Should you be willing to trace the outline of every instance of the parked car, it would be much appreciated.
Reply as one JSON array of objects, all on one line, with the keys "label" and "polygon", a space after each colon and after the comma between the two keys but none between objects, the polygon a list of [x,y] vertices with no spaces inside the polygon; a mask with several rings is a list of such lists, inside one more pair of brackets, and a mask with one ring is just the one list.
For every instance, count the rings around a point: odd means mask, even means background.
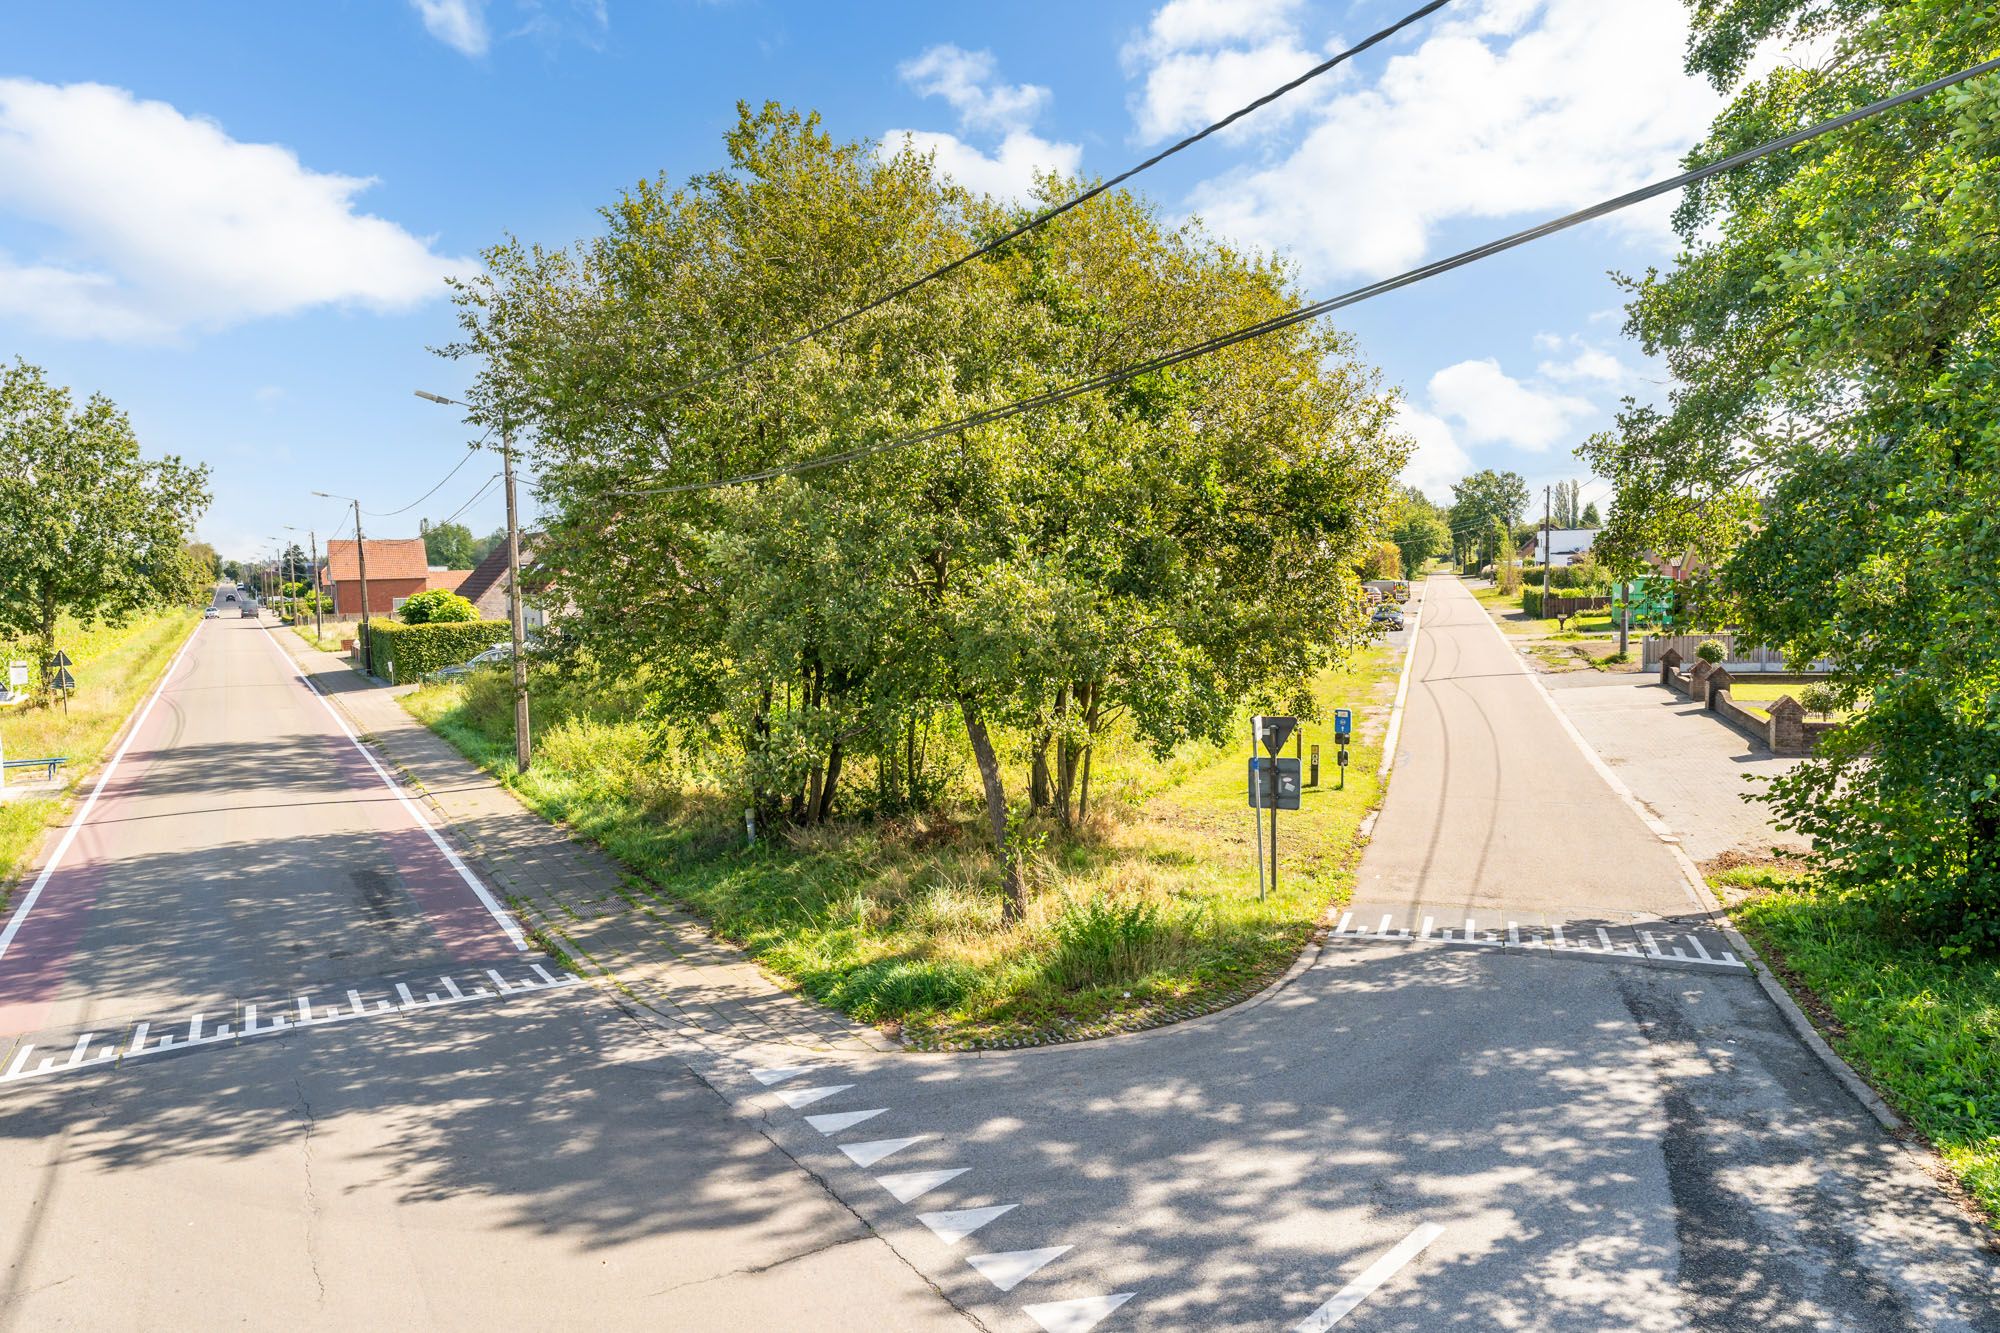
[{"label": "parked car", "polygon": [[[441,667],[431,673],[431,680],[449,680],[463,677],[480,668],[505,664],[511,661],[513,654],[511,641],[503,641],[471,657],[465,662]],[[525,640],[524,646],[528,654],[532,655],[537,650],[538,644],[533,638]]]},{"label": "parked car", "polygon": [[1374,624],[1383,626],[1390,631],[1402,631],[1405,627],[1405,618],[1401,609],[1393,605],[1383,604],[1376,609],[1371,619]]}]

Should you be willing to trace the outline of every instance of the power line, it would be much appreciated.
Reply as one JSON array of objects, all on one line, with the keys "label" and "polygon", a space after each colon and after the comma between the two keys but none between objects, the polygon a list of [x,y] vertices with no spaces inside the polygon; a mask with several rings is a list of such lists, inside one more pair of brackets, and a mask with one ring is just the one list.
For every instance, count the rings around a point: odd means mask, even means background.
[{"label": "power line", "polygon": [[909,435],[713,481],[625,489],[616,493],[632,495],[676,494],[756,482],[811,471],[926,442],[1059,403],[1192,360],[1406,287],[1723,173],[1928,96],[1943,89],[2000,68],[1998,57],[1693,169],[1342,294],[1103,374],[1018,400]]},{"label": "power line", "polygon": [[1418,9],[1211,124],[1119,174],[1049,208],[991,240],[832,319],[755,352],[740,361],[703,374],[674,387],[638,400],[643,404],[659,402],[736,373],[839,328],[1003,246],[1220,131],[1379,44],[1444,7],[1452,0],[1431,0]]},{"label": "power line", "polygon": [[447,483],[477,452],[480,445],[491,432],[490,428],[480,440],[468,445],[466,454],[440,481],[416,500],[397,510],[380,512],[374,511],[363,511],[367,516],[378,517],[390,517],[399,515],[417,507],[426,501]]},{"label": "power line", "polygon": [[482,487],[456,511],[450,516],[440,522],[439,527],[453,521],[487,494],[495,483],[500,477],[501,473],[495,473],[490,476]]}]

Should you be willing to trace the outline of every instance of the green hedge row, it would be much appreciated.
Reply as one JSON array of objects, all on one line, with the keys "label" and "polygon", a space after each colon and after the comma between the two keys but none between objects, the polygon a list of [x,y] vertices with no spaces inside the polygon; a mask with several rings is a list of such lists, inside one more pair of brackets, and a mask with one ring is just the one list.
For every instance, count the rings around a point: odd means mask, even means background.
[{"label": "green hedge row", "polygon": [[501,620],[406,625],[385,619],[373,619],[369,632],[373,647],[375,673],[391,682],[416,680],[441,667],[462,662],[509,637],[510,623]]},{"label": "green hedge row", "polygon": [[[1609,597],[1601,594],[1593,594],[1587,590],[1569,589],[1559,589],[1551,587],[1550,600],[1576,599],[1584,601],[1587,607],[1594,605],[1601,608],[1609,606]],[[1530,617],[1543,618],[1543,603],[1540,586],[1523,586],[1522,593],[1522,608]]]}]

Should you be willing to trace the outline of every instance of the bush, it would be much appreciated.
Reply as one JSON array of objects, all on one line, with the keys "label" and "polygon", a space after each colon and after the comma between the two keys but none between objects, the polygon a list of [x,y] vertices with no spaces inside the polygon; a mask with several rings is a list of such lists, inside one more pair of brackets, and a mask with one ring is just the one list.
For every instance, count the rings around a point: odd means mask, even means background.
[{"label": "bush", "polygon": [[510,623],[503,621],[450,622],[409,625],[375,619],[368,630],[376,673],[391,682],[414,681],[443,666],[460,663],[510,637]]},{"label": "bush", "polygon": [[404,624],[413,625],[472,622],[478,620],[477,611],[469,600],[450,590],[438,588],[416,594],[405,600],[395,614]]},{"label": "bush", "polygon": [[1839,707],[1839,697],[1830,685],[1822,681],[1806,683],[1797,693],[1797,701],[1809,712],[1817,714],[1823,719]]},{"label": "bush", "polygon": [[1095,895],[1082,902],[1068,901],[1051,926],[1055,947],[1044,971],[1051,981],[1068,990],[1135,981],[1170,961],[1193,931],[1195,914],[1170,912],[1159,902],[1142,899],[1122,903]]},{"label": "bush", "polygon": [[[1541,618],[1544,614],[1543,608],[1544,604],[1539,584],[1531,584],[1522,588],[1521,593],[1523,610],[1531,617]],[[1562,589],[1551,587],[1550,598],[1601,598],[1603,594],[1584,590]]]},{"label": "bush", "polygon": [[1698,659],[1713,664],[1719,664],[1726,659],[1726,650],[1720,642],[1714,639],[1704,640],[1696,647],[1695,654]]}]

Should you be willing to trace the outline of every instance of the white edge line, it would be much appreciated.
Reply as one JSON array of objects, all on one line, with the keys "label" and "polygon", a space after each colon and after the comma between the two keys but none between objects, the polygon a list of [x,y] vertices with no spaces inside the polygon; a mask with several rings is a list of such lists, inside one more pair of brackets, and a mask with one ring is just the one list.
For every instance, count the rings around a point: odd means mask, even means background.
[{"label": "white edge line", "polygon": [[334,723],[400,804],[415,820],[506,935],[518,952],[527,952],[529,946],[518,924],[449,845],[422,811],[407,795],[363,744],[325,695],[304,671],[302,665],[278,643],[269,627],[260,625],[272,649],[279,653],[298,679],[320,703]]},{"label": "white edge line", "polygon": [[[1392,705],[1390,717],[1384,734],[1382,758],[1378,767],[1378,781],[1386,780],[1393,766],[1401,728],[1415,651],[1422,628],[1421,617],[1419,625],[1411,630],[1397,689]],[[1416,599],[1420,606],[1428,604],[1428,584],[1430,576],[1426,576],[1422,586],[1423,595]],[[1413,583],[1413,590],[1419,586]]]},{"label": "white edge line", "polygon": [[193,629],[169,663],[160,680],[131,724],[121,744],[98,776],[88,796],[72,818],[61,839],[0,933],[0,959],[4,956],[48,882],[66,854],[107,784],[121,763],[180,664],[188,649],[202,632],[205,620],[197,620]]},{"label": "white edge line", "polygon": [[1443,1228],[1436,1224],[1423,1224],[1378,1259],[1333,1297],[1296,1326],[1296,1333],[1321,1333],[1338,1322],[1442,1234]]}]

